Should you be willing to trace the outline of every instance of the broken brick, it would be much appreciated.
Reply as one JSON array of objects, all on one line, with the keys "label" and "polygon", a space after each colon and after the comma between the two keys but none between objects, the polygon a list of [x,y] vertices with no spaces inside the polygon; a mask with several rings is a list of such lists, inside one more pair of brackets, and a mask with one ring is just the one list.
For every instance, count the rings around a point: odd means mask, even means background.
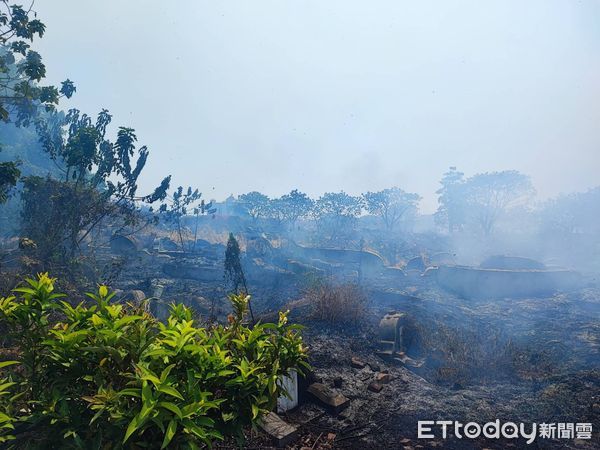
[{"label": "broken brick", "polygon": [[365,367],[366,367],[366,363],[356,357],[352,357],[351,360],[351,366],[355,368],[361,369]]},{"label": "broken brick", "polygon": [[377,373],[375,377],[375,381],[378,383],[382,384],[386,384],[390,382],[391,381],[391,377],[390,374],[386,373]]},{"label": "broken brick", "polygon": [[307,391],[331,410],[333,414],[337,414],[347,407],[350,401],[350,400],[343,395],[320,383],[313,383],[308,387]]},{"label": "broken brick", "polygon": [[375,381],[372,381],[368,386],[368,390],[372,392],[378,393],[379,392],[383,389],[383,385]]}]

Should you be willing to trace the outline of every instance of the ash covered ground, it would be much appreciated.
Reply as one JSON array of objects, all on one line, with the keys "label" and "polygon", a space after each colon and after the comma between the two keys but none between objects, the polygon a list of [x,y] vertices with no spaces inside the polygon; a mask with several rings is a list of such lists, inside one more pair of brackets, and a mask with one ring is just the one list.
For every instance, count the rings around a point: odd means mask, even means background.
[{"label": "ash covered ground", "polygon": [[[396,304],[398,310],[410,311],[411,317],[422,318],[419,312],[438,308],[439,314],[428,314],[426,323],[420,325],[429,332],[419,341],[428,348],[408,350],[423,365],[416,367],[376,357],[375,326],[385,307],[373,306],[371,312],[372,326],[350,333],[345,329],[321,328],[319,333],[311,332],[317,328],[308,326],[307,341],[310,345],[316,379],[335,387],[352,401],[347,409],[335,418],[310,404],[301,406],[298,413],[291,414],[291,421],[308,422],[304,428],[312,440],[320,434],[334,433],[332,448],[502,448],[527,446],[523,440],[468,440],[455,438],[426,440],[417,439],[417,420],[452,420],[483,423],[495,420],[530,423],[584,422],[598,423],[600,412],[600,368],[598,362],[598,317],[588,313],[599,300],[599,289],[587,289],[549,298],[496,301],[456,306],[457,299],[431,290],[426,291],[430,300],[404,300]],[[594,440],[537,440],[530,448],[596,448],[597,433]],[[381,371],[390,374],[390,382],[379,392],[369,391],[369,385]],[[353,356],[366,364],[362,368],[351,365]],[[445,323],[460,324],[451,330]],[[411,332],[420,333],[417,325]],[[519,322],[518,330],[512,329]]]}]

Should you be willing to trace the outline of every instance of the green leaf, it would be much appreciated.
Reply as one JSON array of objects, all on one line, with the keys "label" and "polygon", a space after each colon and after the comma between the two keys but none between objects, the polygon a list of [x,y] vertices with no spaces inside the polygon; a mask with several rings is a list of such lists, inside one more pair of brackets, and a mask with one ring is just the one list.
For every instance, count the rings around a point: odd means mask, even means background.
[{"label": "green leaf", "polygon": [[160,385],[161,383],[160,379],[155,375],[147,369],[143,369],[143,373],[141,377],[140,378],[145,381],[149,381],[153,383],[156,386]]},{"label": "green leaf", "polygon": [[179,419],[183,419],[183,414],[180,408],[175,404],[171,402],[159,402],[158,401],[157,406],[164,408],[174,413]]},{"label": "green leaf", "polygon": [[117,393],[118,396],[130,396],[140,398],[141,396],[140,389],[134,388],[127,388],[122,390]]},{"label": "green leaf", "polygon": [[103,324],[104,322],[105,321],[96,314],[92,315],[91,320],[94,326],[99,326]]},{"label": "green leaf", "polygon": [[123,441],[124,444],[137,429],[139,424],[139,414],[132,419],[127,428]]},{"label": "green leaf", "polygon": [[24,293],[34,295],[36,294],[36,291],[34,289],[23,287],[19,287],[21,288],[16,288],[12,290],[15,292]]},{"label": "green leaf", "polygon": [[114,328],[120,328],[125,325],[134,321],[140,320],[142,316],[126,316],[116,321],[114,325]]},{"label": "green leaf", "polygon": [[8,383],[4,383],[0,384],[0,393],[2,393],[8,389],[9,388],[16,384],[15,382],[6,382]]},{"label": "green leaf", "polygon": [[194,413],[201,407],[201,403],[198,402],[194,402],[183,407],[182,409],[182,413],[184,417],[188,417],[192,415]]},{"label": "green leaf", "polygon": [[172,364],[168,366],[162,371],[160,378],[161,383],[164,383],[166,380],[170,372],[175,366],[175,364]]},{"label": "green leaf", "polygon": [[145,381],[143,384],[142,391],[142,399],[144,403],[148,403],[152,402],[153,398],[152,391],[149,384]]},{"label": "green leaf", "polygon": [[175,435],[177,428],[177,423],[175,420],[171,420],[168,425],[164,438],[161,448],[162,449],[166,448],[169,444]]},{"label": "green leaf", "polygon": [[170,386],[164,385],[159,385],[157,388],[158,391],[172,396],[177,398],[184,401],[184,397],[174,388]]},{"label": "green leaf", "polygon": [[0,369],[6,367],[10,366],[11,365],[19,364],[19,361],[4,361],[0,362]]},{"label": "green leaf", "polygon": [[184,425],[187,430],[192,433],[198,437],[202,439],[204,439],[206,435],[205,430],[195,424],[192,420],[186,418],[183,422]]},{"label": "green leaf", "polygon": [[194,419],[196,423],[203,426],[208,428],[212,428],[215,424],[214,420],[213,420],[208,417],[204,416],[199,416]]}]

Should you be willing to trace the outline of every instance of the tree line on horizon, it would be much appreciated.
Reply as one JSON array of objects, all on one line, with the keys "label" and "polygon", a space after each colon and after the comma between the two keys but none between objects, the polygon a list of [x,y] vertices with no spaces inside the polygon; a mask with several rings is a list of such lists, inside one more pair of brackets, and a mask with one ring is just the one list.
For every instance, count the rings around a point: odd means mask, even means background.
[{"label": "tree line on horizon", "polygon": [[[12,220],[20,225],[19,233],[33,240],[42,259],[69,259],[77,254],[84,240],[102,228],[132,233],[162,218],[177,229],[183,247],[182,219],[195,215],[195,236],[200,216],[216,214],[217,210],[212,202],[204,202],[198,188],[180,186],[170,193],[171,177],[166,174],[150,193],[139,193],[138,182],[150,153],[147,147],[138,145],[136,132],[128,127],[118,127],[115,137],[109,136],[113,116],[105,109],[93,116],[74,108],[65,112],[58,109],[60,98],[71,98],[76,92],[75,84],[67,78],[60,86],[42,86],[46,71],[41,55],[31,48],[34,40],[43,36],[45,27],[32,10],[1,2],[0,8],[0,125],[2,132],[0,147],[9,158],[0,163],[0,203],[6,213],[11,194],[18,194],[11,204],[19,203]],[[235,214],[249,217],[254,223],[269,220],[291,231],[301,220],[313,220],[332,242],[341,231],[353,228],[360,217],[375,216],[382,230],[389,234],[398,232],[401,224],[417,215],[420,196],[396,186],[355,196],[342,191],[325,193],[315,200],[296,189],[278,198],[270,198],[257,190],[239,196],[230,202]],[[517,212],[528,214],[532,211],[535,191],[528,176],[514,170],[480,173],[467,177],[454,166],[442,175],[438,192],[439,207],[434,216],[437,227],[449,234],[465,232],[486,236],[494,234],[500,221]],[[537,206],[540,218],[554,231],[572,234],[587,230],[600,233],[594,219],[600,211],[600,187],[586,192],[560,196]]]}]

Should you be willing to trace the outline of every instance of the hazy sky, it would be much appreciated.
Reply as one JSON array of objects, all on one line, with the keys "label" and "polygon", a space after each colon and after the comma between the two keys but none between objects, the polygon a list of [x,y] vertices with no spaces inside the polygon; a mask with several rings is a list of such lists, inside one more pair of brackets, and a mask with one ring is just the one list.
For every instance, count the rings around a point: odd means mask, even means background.
[{"label": "hazy sky", "polygon": [[36,0],[35,8],[47,27],[47,35],[36,44],[47,64],[49,79],[55,83],[67,77],[77,82],[77,95],[63,105],[96,114],[103,106],[111,111],[116,124],[135,128],[141,143],[149,146],[151,153],[142,186],[148,190],[166,173],[173,174],[173,184],[198,187],[210,199],[257,190],[276,197],[297,187],[315,197],[326,191],[364,192],[396,185],[423,195],[422,209],[428,213],[437,207],[435,194],[441,174],[452,164],[468,174],[513,168],[531,175],[541,197],[564,191],[583,190],[600,183],[600,2],[595,0],[437,1],[272,0],[208,1],[126,1]]}]

